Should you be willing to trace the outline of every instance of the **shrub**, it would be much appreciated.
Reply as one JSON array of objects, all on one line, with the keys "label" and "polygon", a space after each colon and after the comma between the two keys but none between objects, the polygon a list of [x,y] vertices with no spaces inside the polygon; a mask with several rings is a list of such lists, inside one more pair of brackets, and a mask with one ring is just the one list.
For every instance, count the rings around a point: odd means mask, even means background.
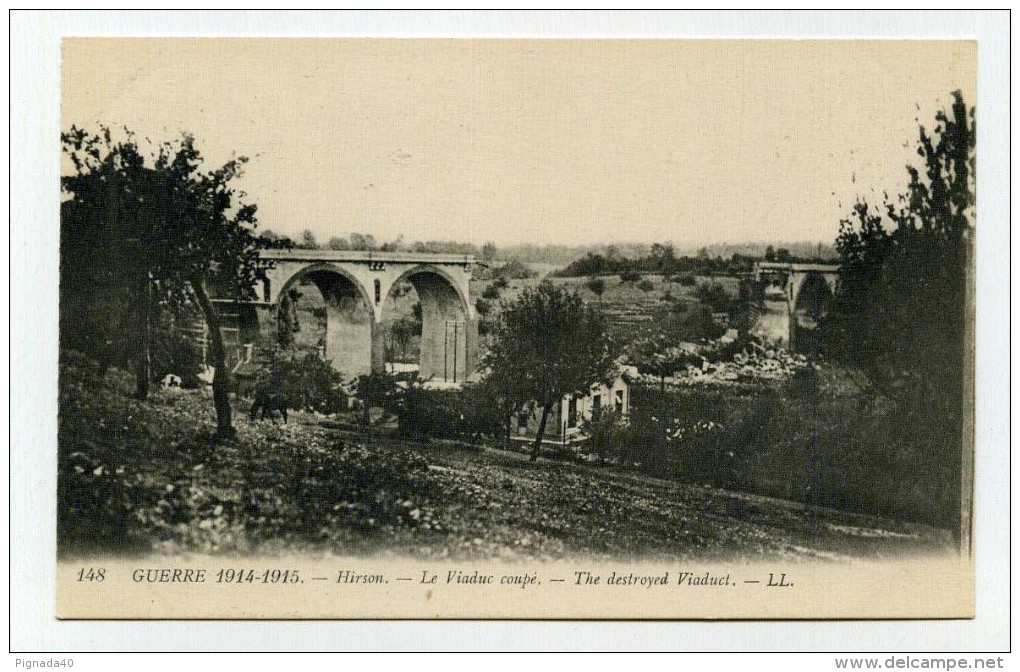
[{"label": "shrub", "polygon": [[484,298],[480,298],[476,300],[475,308],[480,317],[484,317],[488,315],[492,312],[492,302]]},{"label": "shrub", "polygon": [[498,436],[503,431],[501,414],[495,402],[487,393],[487,388],[481,385],[467,386],[460,390],[429,390],[416,385],[409,388],[404,393],[398,414],[401,434],[422,440],[429,438],[452,438],[475,439],[483,436],[492,437]]},{"label": "shrub", "polygon": [[675,281],[682,286],[688,287],[692,287],[696,285],[697,281],[695,276],[691,274],[682,274],[675,277]]},{"label": "shrub", "polygon": [[482,293],[482,298],[490,300],[494,300],[499,298],[500,294],[499,288],[496,287],[495,283],[488,285]]},{"label": "shrub", "polygon": [[199,375],[204,368],[200,352],[193,341],[176,330],[172,330],[164,332],[155,332],[150,352],[151,356],[151,374],[156,381],[160,380],[170,373],[180,377],[182,386],[188,388],[194,388],[200,385]]},{"label": "shrub", "polygon": [[695,293],[700,302],[708,306],[714,311],[719,312],[725,312],[730,310],[733,304],[733,300],[723,287],[719,283],[714,282],[700,284]]},{"label": "shrub", "polygon": [[954,468],[931,459],[933,442],[937,440],[937,429],[929,430],[919,423],[906,423],[886,404],[863,405],[859,391],[852,395],[834,393],[829,369],[803,368],[784,385],[771,384],[710,390],[696,387],[667,392],[644,386],[633,386],[630,424],[624,433],[619,463],[657,476],[751,492],[825,506],[923,522],[935,526],[952,526]]},{"label": "shrub", "polygon": [[622,283],[635,283],[639,282],[642,278],[641,274],[634,270],[629,269],[621,272],[620,275],[620,279]]},{"label": "shrub", "polygon": [[344,379],[330,364],[313,353],[307,353],[302,356],[289,356],[285,354],[276,354],[275,360],[258,372],[256,382],[256,392],[274,395],[278,394],[284,396],[292,408],[315,411],[322,413],[335,413],[346,408],[346,394],[343,389]]},{"label": "shrub", "polygon": [[62,544],[85,547],[91,550],[107,546],[120,546],[128,543],[129,525],[133,510],[133,490],[124,475],[124,466],[113,467],[93,457],[86,446],[79,446],[60,460],[57,482],[57,514],[58,536]]}]

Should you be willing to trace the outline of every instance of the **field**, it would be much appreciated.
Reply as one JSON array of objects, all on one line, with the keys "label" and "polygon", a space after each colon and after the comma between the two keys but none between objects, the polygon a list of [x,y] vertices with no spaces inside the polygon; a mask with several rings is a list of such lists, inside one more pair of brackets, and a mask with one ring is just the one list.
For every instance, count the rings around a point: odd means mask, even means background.
[{"label": "field", "polygon": [[548,460],[530,463],[521,455],[491,447],[401,441],[393,436],[341,431],[320,416],[297,412],[286,425],[250,421],[237,407],[237,440],[214,445],[212,408],[208,391],[160,390],[147,401],[132,400],[130,376],[114,369],[102,382],[95,379],[91,362],[72,353],[63,353],[60,386],[59,521],[61,553],[66,556],[105,551],[132,553],[198,552],[224,554],[296,552],[364,555],[378,553],[419,557],[538,559],[569,557],[665,559],[780,558],[789,561],[884,557],[946,550],[951,542],[948,533],[931,527],[731,491],[701,484],[685,484],[624,470]]},{"label": "field", "polygon": [[[720,285],[731,298],[738,296],[738,278],[726,276],[697,276],[695,285],[684,286],[676,282],[665,283],[662,275],[644,274],[641,278],[651,284],[642,289],[639,282],[623,282],[618,275],[600,276],[606,287],[600,297],[587,286],[589,277],[556,277],[548,275],[548,270],[543,269],[536,278],[511,280],[508,286],[500,291],[499,299],[494,304],[494,314],[498,313],[500,303],[514,300],[526,287],[535,285],[544,279],[577,292],[585,302],[598,306],[607,316],[611,330],[621,344],[638,335],[644,327],[649,327],[655,322],[656,316],[678,305],[688,308],[700,304],[696,294],[699,285],[716,283]],[[480,297],[492,281],[471,281],[472,297]]]}]

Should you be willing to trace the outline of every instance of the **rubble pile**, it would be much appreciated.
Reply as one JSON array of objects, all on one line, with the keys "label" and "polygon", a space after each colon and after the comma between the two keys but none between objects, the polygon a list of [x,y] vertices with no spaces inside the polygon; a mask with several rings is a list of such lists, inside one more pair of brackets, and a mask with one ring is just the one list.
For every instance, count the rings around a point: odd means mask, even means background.
[{"label": "rubble pile", "polygon": [[730,361],[710,361],[711,348],[707,348],[702,355],[700,365],[690,364],[661,381],[657,376],[639,373],[637,379],[648,384],[686,385],[709,384],[728,384],[750,380],[782,380],[792,376],[795,371],[810,366],[805,356],[791,353],[782,348],[764,347],[752,342],[744,351],[735,353]]}]

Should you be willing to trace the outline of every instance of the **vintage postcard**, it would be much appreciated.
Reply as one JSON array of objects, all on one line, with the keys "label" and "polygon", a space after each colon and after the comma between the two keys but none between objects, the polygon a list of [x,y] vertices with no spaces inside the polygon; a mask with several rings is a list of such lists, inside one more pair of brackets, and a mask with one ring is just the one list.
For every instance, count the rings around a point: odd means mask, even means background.
[{"label": "vintage postcard", "polygon": [[58,618],[571,619],[967,618],[975,614],[972,533],[976,43],[966,41],[82,38],[62,42],[57,601]]}]

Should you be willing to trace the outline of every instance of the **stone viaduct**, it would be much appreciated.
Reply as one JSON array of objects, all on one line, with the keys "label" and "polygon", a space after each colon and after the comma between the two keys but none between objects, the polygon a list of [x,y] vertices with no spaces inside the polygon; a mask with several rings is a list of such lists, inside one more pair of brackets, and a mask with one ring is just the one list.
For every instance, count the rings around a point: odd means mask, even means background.
[{"label": "stone viaduct", "polygon": [[259,256],[274,263],[257,289],[258,300],[241,307],[246,313],[239,321],[251,325],[249,331],[265,331],[264,326],[276,324],[282,296],[302,278],[316,284],[325,301],[326,313],[325,358],[347,377],[385,371],[385,338],[383,323],[386,300],[397,283],[405,279],[415,288],[422,308],[422,331],[419,374],[422,378],[450,382],[462,382],[475,370],[478,354],[477,317],[470,297],[469,282],[474,259],[471,255],[362,251],[298,250],[265,250]]},{"label": "stone viaduct", "polygon": [[[837,289],[840,268],[838,264],[766,262],[755,262],[753,277],[756,282],[767,286],[780,287],[784,290],[788,328],[788,347],[793,351],[796,346],[796,334],[799,321],[804,318],[798,316],[798,311],[818,309],[817,303],[821,300],[831,300]],[[817,305],[805,306],[804,303],[813,303]],[[811,300],[806,300],[809,293]]]}]

